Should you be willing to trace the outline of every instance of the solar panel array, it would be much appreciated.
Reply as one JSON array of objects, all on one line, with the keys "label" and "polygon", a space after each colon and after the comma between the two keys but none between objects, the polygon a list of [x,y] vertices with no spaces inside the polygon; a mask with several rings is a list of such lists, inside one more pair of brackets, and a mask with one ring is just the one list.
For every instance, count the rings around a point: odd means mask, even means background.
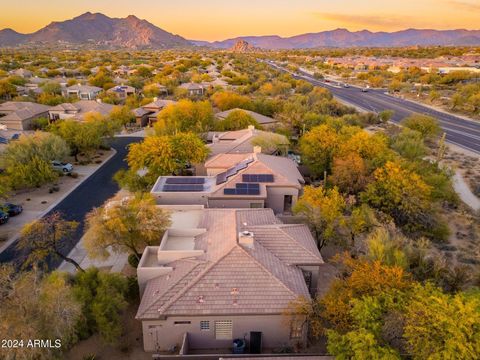
[{"label": "solar panel array", "polygon": [[224,195],[259,195],[260,193],[260,184],[256,183],[237,183],[235,188],[225,188],[224,191]]},{"label": "solar panel array", "polygon": [[242,181],[248,183],[261,183],[274,182],[274,178],[273,174],[243,174],[242,177]]},{"label": "solar panel array", "polygon": [[203,185],[195,184],[168,184],[164,185],[163,190],[165,192],[199,192],[204,190],[204,186]]},{"label": "solar panel array", "polygon": [[170,178],[167,178],[165,183],[168,184],[204,184],[205,182],[205,178],[197,177],[174,177]]},{"label": "solar panel array", "polygon": [[249,164],[255,160],[251,158],[239,163],[235,166],[231,168],[224,172],[217,174],[216,180],[216,184],[218,185],[226,182],[228,178],[229,177],[234,175],[238,173],[238,171],[245,169],[248,165]]}]

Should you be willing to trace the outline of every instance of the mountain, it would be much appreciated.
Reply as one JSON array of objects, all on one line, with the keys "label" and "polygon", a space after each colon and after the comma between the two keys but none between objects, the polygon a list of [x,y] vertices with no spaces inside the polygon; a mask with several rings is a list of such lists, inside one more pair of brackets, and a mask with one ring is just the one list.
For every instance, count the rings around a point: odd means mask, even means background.
[{"label": "mountain", "polygon": [[450,45],[480,45],[480,30],[462,30],[464,29],[453,30],[409,29],[395,32],[371,32],[367,30],[352,32],[345,29],[335,29],[337,30],[326,31],[315,33],[310,33],[284,38],[276,35],[270,36],[247,36],[212,42],[209,44],[202,42],[202,46],[208,46],[221,49],[230,49],[237,41],[242,40],[246,41],[254,47],[266,49],[293,49],[327,47],[388,47],[441,45],[445,46]]},{"label": "mountain", "polygon": [[191,46],[190,42],[179,35],[175,35],[159,28],[145,20],[140,19],[132,15],[125,18],[111,18],[102,14],[88,12],[70,20],[59,22],[53,22],[41,29],[31,34],[21,34],[9,29],[0,30],[0,46],[11,46],[34,43],[33,44],[43,43],[54,44],[58,43],[85,44],[104,47],[139,48],[167,48]]},{"label": "mountain", "polygon": [[238,40],[233,47],[230,48],[230,51],[240,53],[250,52],[255,50],[255,48],[245,40]]}]

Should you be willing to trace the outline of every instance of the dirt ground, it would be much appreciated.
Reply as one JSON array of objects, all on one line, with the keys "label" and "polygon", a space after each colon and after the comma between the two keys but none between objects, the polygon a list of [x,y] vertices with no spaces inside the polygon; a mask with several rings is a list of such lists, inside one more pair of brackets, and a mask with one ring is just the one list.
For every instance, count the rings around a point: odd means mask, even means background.
[{"label": "dirt ground", "polygon": [[152,354],[148,353],[143,350],[143,339],[141,322],[135,319],[135,315],[138,307],[138,303],[130,305],[123,317],[124,329],[124,333],[116,346],[108,345],[104,344],[99,335],[94,335],[87,339],[79,342],[63,356],[65,359],[74,360],[83,360],[90,356],[95,355],[94,360],[152,360]]}]

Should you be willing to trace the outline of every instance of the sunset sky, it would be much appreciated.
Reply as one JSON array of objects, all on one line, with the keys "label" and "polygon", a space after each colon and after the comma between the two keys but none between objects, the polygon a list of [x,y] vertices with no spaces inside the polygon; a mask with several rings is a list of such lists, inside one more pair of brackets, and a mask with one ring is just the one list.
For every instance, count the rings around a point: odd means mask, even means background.
[{"label": "sunset sky", "polygon": [[454,29],[459,28],[480,29],[480,0],[335,0],[181,0],[175,1],[153,0],[75,0],[22,0],[12,1],[0,0],[0,28],[12,28],[20,32],[33,32],[53,21],[62,21],[79,15],[87,11],[103,13],[111,17],[123,17],[132,14],[145,19],[170,32],[178,34],[188,39],[205,40],[221,40],[232,37],[250,35],[271,35],[290,36],[308,32],[317,32],[341,27],[351,30],[393,31],[408,28]]}]

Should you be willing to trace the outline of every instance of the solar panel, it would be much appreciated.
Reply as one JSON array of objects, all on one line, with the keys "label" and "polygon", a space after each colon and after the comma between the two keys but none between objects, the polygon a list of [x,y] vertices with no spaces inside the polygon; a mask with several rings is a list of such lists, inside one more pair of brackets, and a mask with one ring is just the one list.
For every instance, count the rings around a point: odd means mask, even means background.
[{"label": "solar panel", "polygon": [[274,182],[274,179],[273,174],[243,174],[242,177],[242,181],[248,183],[254,182],[255,183],[259,183]]},{"label": "solar panel", "polygon": [[237,183],[235,188],[225,188],[224,190],[224,194],[227,195],[259,195],[260,193],[260,188],[258,183]]},{"label": "solar panel", "polygon": [[222,172],[222,173],[217,174],[216,180],[216,184],[218,185],[226,182],[227,178],[227,174],[226,172]]},{"label": "solar panel", "polygon": [[237,171],[243,170],[243,169],[247,168],[247,164],[244,162],[240,163],[236,166]]},{"label": "solar panel", "polygon": [[205,179],[204,178],[194,177],[174,177],[172,178],[167,178],[166,180],[166,184],[203,184],[205,183]]},{"label": "solar panel", "polygon": [[236,189],[226,188],[224,190],[224,195],[236,195]]},{"label": "solar panel", "polygon": [[226,176],[229,177],[237,173],[237,171],[236,167],[233,167],[229,169],[226,172]]},{"label": "solar panel", "polygon": [[236,186],[237,190],[239,188],[258,189],[259,189],[259,183],[237,183]]},{"label": "solar panel", "polygon": [[168,184],[164,185],[163,190],[165,192],[199,192],[204,190],[203,185],[195,184]]}]

